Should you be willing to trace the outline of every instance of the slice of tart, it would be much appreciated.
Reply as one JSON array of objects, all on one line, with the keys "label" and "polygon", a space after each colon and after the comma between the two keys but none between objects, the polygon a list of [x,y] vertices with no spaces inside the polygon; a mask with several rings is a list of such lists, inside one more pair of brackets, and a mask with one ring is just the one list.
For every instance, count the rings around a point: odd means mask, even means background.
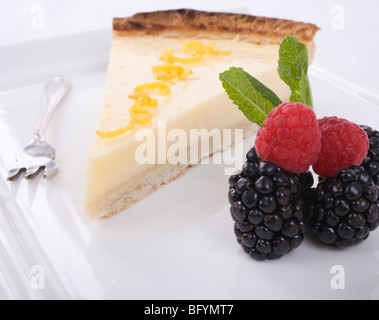
[{"label": "slice of tart", "polygon": [[284,101],[288,100],[291,92],[277,74],[278,49],[281,41],[286,35],[296,35],[300,41],[306,44],[312,59],[314,52],[314,36],[318,29],[314,24],[237,14],[206,12],[184,9],[144,13],[140,13],[128,18],[115,18],[113,22],[113,40],[106,80],[104,100],[95,140],[90,149],[86,165],[84,208],[90,218],[108,217],[120,212],[147,196],[160,186],[173,180],[185,172],[188,167],[197,163],[200,159],[230,147],[236,142],[236,135],[232,135],[227,139],[223,138],[224,129],[243,129],[243,139],[253,134],[257,129],[229,99],[220,83],[219,74],[232,66],[241,67],[273,90]]}]

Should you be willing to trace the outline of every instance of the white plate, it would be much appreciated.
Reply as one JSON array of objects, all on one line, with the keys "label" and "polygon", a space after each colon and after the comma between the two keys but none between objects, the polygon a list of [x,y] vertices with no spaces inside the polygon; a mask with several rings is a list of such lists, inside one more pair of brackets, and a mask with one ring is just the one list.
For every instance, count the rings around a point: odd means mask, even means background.
[{"label": "white plate", "polygon": [[[236,243],[227,198],[228,184],[223,165],[201,165],[189,170],[187,174],[162,188],[124,213],[104,220],[90,222],[81,211],[85,157],[95,131],[101,105],[110,41],[110,30],[104,30],[85,34],[2,48],[0,91],[0,268],[1,298],[54,299],[67,298],[182,299],[354,299],[379,298],[379,232],[373,233],[367,241],[353,249],[337,250],[323,246],[308,238],[300,248],[279,260],[260,263],[250,259]],[[55,73],[65,74],[72,82],[72,90],[55,114],[47,135],[48,141],[56,147],[60,170],[59,174],[51,180],[36,179],[31,181],[5,182],[7,169],[13,162],[16,151],[27,141],[34,129],[41,111],[41,92],[43,83]],[[310,71],[316,109],[319,117],[326,115],[338,115],[360,124],[366,124],[379,128],[379,100],[377,96],[342,79],[314,65]],[[346,289],[335,290],[333,284],[336,276],[342,276],[341,269],[335,274],[331,273],[334,266],[343,266]],[[246,151],[251,147],[252,138],[243,142]],[[19,61],[11,64],[3,61]]]}]

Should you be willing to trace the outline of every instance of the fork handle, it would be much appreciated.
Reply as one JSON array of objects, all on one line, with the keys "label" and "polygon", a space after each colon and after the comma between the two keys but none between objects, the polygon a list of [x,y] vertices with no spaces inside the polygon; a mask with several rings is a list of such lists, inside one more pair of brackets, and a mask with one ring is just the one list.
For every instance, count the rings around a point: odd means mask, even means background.
[{"label": "fork handle", "polygon": [[38,127],[35,133],[34,140],[44,140],[45,133],[49,122],[56,108],[60,102],[68,92],[70,88],[70,83],[67,79],[60,75],[57,75],[50,80],[50,81],[46,83],[43,96],[43,113],[40,120]]}]

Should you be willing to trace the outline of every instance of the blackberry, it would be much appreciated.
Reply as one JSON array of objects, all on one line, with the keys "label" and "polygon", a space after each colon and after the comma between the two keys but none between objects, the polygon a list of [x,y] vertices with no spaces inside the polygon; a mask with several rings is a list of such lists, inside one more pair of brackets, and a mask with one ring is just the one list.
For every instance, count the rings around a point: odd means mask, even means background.
[{"label": "blackberry", "polygon": [[372,129],[371,127],[367,126],[361,126],[361,127],[366,133],[369,139],[369,149],[367,155],[364,160],[362,165],[365,169],[371,176],[372,177],[375,184],[379,186],[379,132]]},{"label": "blackberry", "polygon": [[353,166],[349,168],[341,170],[336,177],[326,178],[319,182],[317,188],[310,193],[308,201],[310,210],[309,225],[310,230],[324,243],[342,248],[353,246],[367,239],[371,231],[377,229],[379,222],[378,214],[379,212],[378,188],[373,182],[372,178],[362,166]]},{"label": "blackberry", "polygon": [[242,171],[233,175],[229,179],[229,201],[231,205],[231,215],[235,223],[234,230],[238,242],[246,253],[256,260],[276,259],[296,248],[303,242],[306,227],[303,220],[305,207],[303,202],[303,198],[313,185],[313,176],[308,172],[304,174],[294,174],[278,167],[273,163],[261,160],[253,147],[247,154],[247,161],[243,166]]}]

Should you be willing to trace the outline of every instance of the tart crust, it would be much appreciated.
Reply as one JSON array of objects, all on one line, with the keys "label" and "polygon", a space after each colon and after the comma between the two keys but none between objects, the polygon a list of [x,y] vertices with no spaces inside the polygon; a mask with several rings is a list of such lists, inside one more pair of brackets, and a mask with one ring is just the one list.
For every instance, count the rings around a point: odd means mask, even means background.
[{"label": "tart crust", "polygon": [[257,44],[280,44],[284,37],[290,35],[294,35],[307,46],[309,55],[310,62],[312,62],[315,54],[315,45],[313,41],[316,34],[320,29],[315,24],[283,19],[263,17],[244,14],[199,11],[190,9],[180,9],[176,10],[172,10],[138,13],[130,17],[113,19],[113,37],[151,35],[178,38],[192,37],[202,39],[232,39],[237,38],[240,40],[250,42]]},{"label": "tart crust", "polygon": [[290,20],[255,16],[243,14],[198,11],[190,9],[180,9],[178,10],[173,10],[139,13],[127,18],[114,18],[113,23],[113,29],[116,35],[145,34],[170,34],[175,34],[198,33],[203,33],[214,34],[220,37],[234,37],[238,35],[243,38],[255,40],[263,42],[280,43],[285,36],[290,35],[296,35],[301,42],[312,42],[315,35],[319,29],[316,25],[309,23],[298,22]]}]

